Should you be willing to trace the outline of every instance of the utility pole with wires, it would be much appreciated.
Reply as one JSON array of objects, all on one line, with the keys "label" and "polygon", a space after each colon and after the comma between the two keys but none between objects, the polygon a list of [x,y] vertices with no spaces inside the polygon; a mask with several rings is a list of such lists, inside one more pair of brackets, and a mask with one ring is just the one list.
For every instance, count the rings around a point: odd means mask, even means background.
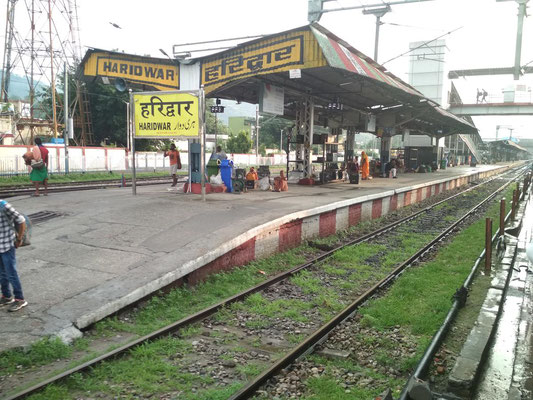
[{"label": "utility pole with wires", "polygon": [[374,61],[377,61],[378,57],[379,39],[380,26],[384,23],[380,20],[387,12],[391,11],[391,6],[396,5],[422,2],[427,1],[433,1],[431,0],[402,0],[376,3],[372,4],[363,4],[355,6],[326,9],[324,7],[324,3],[335,0],[308,0],[308,21],[311,23],[318,22],[324,13],[361,9],[363,10],[363,14],[368,15],[375,15],[376,19],[375,41],[374,52]]}]

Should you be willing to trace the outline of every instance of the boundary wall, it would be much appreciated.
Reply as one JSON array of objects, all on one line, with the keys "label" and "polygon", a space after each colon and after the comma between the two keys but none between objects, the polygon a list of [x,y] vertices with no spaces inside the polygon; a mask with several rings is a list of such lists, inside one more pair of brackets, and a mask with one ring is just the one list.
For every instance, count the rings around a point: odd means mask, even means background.
[{"label": "boundary wall", "polygon": [[[130,170],[132,163],[132,155],[125,148],[69,146],[69,172],[84,172],[123,171]],[[28,145],[0,145],[0,175],[20,175],[29,174],[28,169],[21,156],[33,147]],[[277,154],[267,157],[257,157],[253,154],[227,154],[237,166],[264,165],[286,165],[286,154]],[[169,159],[163,156],[163,152],[136,152],[136,168],[142,171],[147,170],[166,169],[169,165]],[[49,151],[49,173],[65,173],[65,150],[64,145],[56,145],[44,144]],[[188,165],[188,152],[180,152],[181,160],[183,165]],[[206,152],[206,162],[211,155]]]}]

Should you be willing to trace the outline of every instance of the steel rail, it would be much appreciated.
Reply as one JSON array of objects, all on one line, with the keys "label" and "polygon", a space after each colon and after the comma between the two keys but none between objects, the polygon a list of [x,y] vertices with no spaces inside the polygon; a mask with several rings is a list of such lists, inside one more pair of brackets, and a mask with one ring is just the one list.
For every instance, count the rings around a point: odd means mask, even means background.
[{"label": "steel rail", "polygon": [[229,400],[242,400],[250,398],[258,389],[281,370],[291,364],[301,356],[312,351],[315,346],[325,340],[330,332],[337,326],[350,316],[381,288],[397,277],[411,264],[453,231],[456,227],[499,193],[505,187],[512,182],[508,182],[503,186],[475,206],[462,217],[447,228],[425,246],[397,267],[386,277],[377,283],[358,298],[327,323],[317,330],[304,341],[265,371],[229,398]]},{"label": "steel rail", "polygon": [[[55,193],[101,189],[112,187],[122,187],[121,182],[120,181],[112,180],[107,181],[103,180],[104,181],[96,181],[84,183],[72,183],[48,187],[48,192]],[[36,189],[29,187],[27,188],[12,189],[2,190],[0,187],[0,198],[5,198],[32,194]],[[171,180],[166,179],[152,180],[147,179],[146,181],[137,182],[137,186],[144,186],[162,184],[171,183]],[[130,187],[131,183],[129,182],[125,182],[124,187]],[[188,182],[185,180],[178,180],[178,183],[183,183]]]},{"label": "steel rail", "polygon": [[[425,376],[433,357],[445,338],[461,307],[461,303],[460,299],[456,298],[453,303],[441,326],[440,326],[416,367],[414,371],[406,382],[398,400],[406,400],[410,398],[408,392],[409,382],[414,378],[420,379]],[[473,265],[469,274],[461,286],[466,289],[470,286],[481,262],[485,258],[486,249],[484,248]],[[497,230],[490,240],[493,245],[499,236],[500,236]],[[511,181],[506,184],[497,192],[490,196],[493,198],[498,193],[503,190],[514,181]],[[504,220],[506,224],[511,218],[512,211],[509,211]],[[524,172],[515,179],[515,181],[525,174],[527,172]]]},{"label": "steel rail", "polygon": [[[57,382],[74,374],[88,370],[103,361],[114,358],[143,343],[161,338],[213,314],[219,310],[231,304],[242,300],[251,295],[292,276],[304,269],[308,268],[329,257],[336,252],[346,247],[370,240],[416,218],[420,215],[441,204],[480,187],[502,176],[498,175],[493,178],[448,197],[414,213],[374,231],[340,245],[288,271],[282,272],[267,280],[255,286],[219,302],[169,325],[117,348],[111,351],[34,385],[12,395],[4,400],[22,399],[36,392],[53,383]],[[382,287],[387,281],[383,280],[376,287]],[[385,278],[388,282],[391,278]],[[503,174],[510,172],[506,170]]]}]

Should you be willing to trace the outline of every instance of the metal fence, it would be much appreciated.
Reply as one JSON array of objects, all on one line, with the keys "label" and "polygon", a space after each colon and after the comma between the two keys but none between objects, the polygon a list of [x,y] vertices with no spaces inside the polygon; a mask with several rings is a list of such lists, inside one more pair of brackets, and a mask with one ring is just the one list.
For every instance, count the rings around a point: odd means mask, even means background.
[{"label": "metal fence", "polygon": [[[118,152],[110,152],[106,155],[97,155],[93,154],[89,156],[81,155],[70,155],[68,159],[69,173],[105,172],[127,172],[131,171],[132,161],[132,157],[130,153],[127,157],[124,153]],[[169,161],[168,157],[164,157],[162,152],[138,152],[136,155],[136,169],[141,172],[156,171],[164,170],[169,167]],[[228,157],[234,161],[236,167],[245,167],[263,165],[282,165],[286,164],[286,155],[278,155],[266,157],[257,157],[252,154],[228,154]],[[6,177],[11,176],[29,175],[30,170],[20,155],[11,155],[7,156],[0,156],[0,176]],[[63,154],[59,156],[54,152],[50,152],[48,171],[51,174],[65,174],[65,158]],[[188,166],[188,153],[181,153],[180,156],[183,167],[186,170]],[[206,154],[206,161],[208,161],[210,154]]]}]

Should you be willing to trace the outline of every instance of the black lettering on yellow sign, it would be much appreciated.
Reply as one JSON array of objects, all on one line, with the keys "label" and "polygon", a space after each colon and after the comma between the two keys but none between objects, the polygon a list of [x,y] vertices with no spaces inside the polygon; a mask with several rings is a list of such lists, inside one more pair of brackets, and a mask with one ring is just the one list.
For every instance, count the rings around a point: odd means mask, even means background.
[{"label": "black lettering on yellow sign", "polygon": [[135,65],[110,61],[104,61],[102,69],[104,73],[119,73],[125,75],[132,75],[138,77],[143,77],[159,79],[164,80],[174,80],[175,71],[171,69],[165,69],[161,68]]},{"label": "black lettering on yellow sign", "polygon": [[150,60],[131,60],[103,53],[92,54],[85,67],[85,75],[102,76],[106,76],[112,78],[122,78],[130,81],[154,86],[161,89],[168,88],[174,89],[179,88],[179,65],[169,65]]},{"label": "black lettering on yellow sign", "polygon": [[236,54],[232,52],[223,58],[210,61],[205,61],[202,65],[202,83],[206,86],[217,84],[237,78],[254,75],[267,71],[274,71],[278,69],[292,65],[300,65],[304,63],[304,36],[300,35],[287,38],[284,38],[274,42],[260,43],[258,45],[245,47],[241,52]]}]

